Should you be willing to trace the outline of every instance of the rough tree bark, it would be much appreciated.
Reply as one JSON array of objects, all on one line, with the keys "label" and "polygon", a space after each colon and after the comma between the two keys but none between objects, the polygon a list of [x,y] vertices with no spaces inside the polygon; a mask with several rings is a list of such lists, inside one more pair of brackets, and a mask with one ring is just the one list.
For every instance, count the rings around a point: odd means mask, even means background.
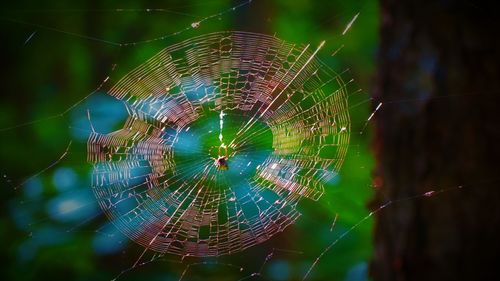
[{"label": "rough tree bark", "polygon": [[436,192],[430,197],[421,197],[392,204],[376,214],[375,239],[375,252],[370,271],[374,280],[500,280],[500,233],[500,82],[500,42],[498,18],[492,5],[481,2],[474,4],[468,1],[417,1],[381,0],[381,39],[376,86],[373,94],[375,99],[384,102],[383,109],[377,114],[374,149],[378,160],[374,179],[379,188],[372,206],[379,206],[389,200],[404,198],[434,190],[448,189],[445,193]]}]

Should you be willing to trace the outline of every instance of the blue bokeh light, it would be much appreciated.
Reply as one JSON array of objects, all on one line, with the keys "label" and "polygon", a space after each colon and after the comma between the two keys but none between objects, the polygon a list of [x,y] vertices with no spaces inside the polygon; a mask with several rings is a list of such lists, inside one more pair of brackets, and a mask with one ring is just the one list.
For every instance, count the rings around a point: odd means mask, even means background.
[{"label": "blue bokeh light", "polygon": [[41,181],[38,177],[33,177],[26,181],[26,182],[23,186],[23,191],[26,197],[30,199],[36,199],[40,197],[40,196],[43,192],[43,185]]},{"label": "blue bokeh light", "polygon": [[[116,129],[116,127],[124,122],[128,115],[125,104],[121,101],[105,93],[97,92],[91,96],[75,110],[73,111],[71,128],[73,137],[77,140],[86,142],[92,131],[91,123],[97,133],[108,133]],[[87,112],[88,107],[92,109],[90,112]],[[90,113],[90,122],[88,116]]]},{"label": "blue bokeh light", "polygon": [[346,275],[345,280],[346,281],[364,281],[368,280],[368,265],[366,261],[364,261],[356,264],[350,268]]},{"label": "blue bokeh light", "polygon": [[47,211],[50,217],[56,220],[64,222],[79,221],[91,218],[92,216],[96,214],[98,210],[97,205],[93,196],[90,190],[77,190],[79,191],[62,194],[50,200],[47,204]]},{"label": "blue bokeh light", "polygon": [[71,189],[74,188],[78,180],[78,176],[76,172],[72,169],[67,167],[61,167],[54,172],[53,177],[53,183],[57,190],[63,192]]},{"label": "blue bokeh light", "polygon": [[283,260],[278,260],[274,261],[269,264],[268,273],[272,281],[273,280],[281,281],[284,280],[289,280],[290,278],[290,272],[291,272],[289,263]]}]

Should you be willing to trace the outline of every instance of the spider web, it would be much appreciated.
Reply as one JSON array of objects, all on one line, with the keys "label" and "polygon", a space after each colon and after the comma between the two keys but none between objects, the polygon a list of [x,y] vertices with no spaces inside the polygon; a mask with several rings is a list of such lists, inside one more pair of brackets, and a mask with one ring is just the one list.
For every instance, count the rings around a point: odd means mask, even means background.
[{"label": "spider web", "polygon": [[[108,134],[91,133],[88,144],[88,159],[94,164],[93,189],[101,208],[120,230],[147,250],[191,256],[215,256],[238,252],[268,239],[285,228],[297,219],[296,202],[303,197],[318,200],[324,192],[324,180],[339,169],[346,154],[349,138],[349,122],[346,87],[341,77],[316,59],[308,46],[297,46],[267,35],[238,32],[222,32],[203,35],[166,48],[127,75],[109,90],[108,94],[127,103],[129,116],[123,128]],[[225,170],[218,169],[214,163],[222,154],[226,155],[229,168]],[[220,121],[220,133],[215,129]]]}]

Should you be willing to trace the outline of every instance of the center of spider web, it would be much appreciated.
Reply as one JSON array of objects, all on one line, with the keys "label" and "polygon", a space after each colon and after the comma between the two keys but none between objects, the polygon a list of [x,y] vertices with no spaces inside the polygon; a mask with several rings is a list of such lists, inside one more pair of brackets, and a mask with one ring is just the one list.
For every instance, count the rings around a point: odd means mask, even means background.
[{"label": "center of spider web", "polygon": [[229,159],[225,156],[220,156],[216,159],[215,163],[216,167],[220,170],[228,170],[229,166],[227,160]]}]

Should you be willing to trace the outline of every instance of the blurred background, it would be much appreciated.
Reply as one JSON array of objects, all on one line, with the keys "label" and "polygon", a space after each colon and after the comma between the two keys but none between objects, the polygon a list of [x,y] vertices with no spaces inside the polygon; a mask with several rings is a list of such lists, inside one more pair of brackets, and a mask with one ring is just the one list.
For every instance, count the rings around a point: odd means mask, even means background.
[{"label": "blurred background", "polygon": [[[500,40],[494,5],[488,2],[427,0],[405,3],[396,0],[328,1],[184,1],[142,2],[53,1],[49,4],[25,1],[3,3],[0,9],[1,67],[0,100],[0,240],[0,275],[3,280],[110,280],[119,276],[121,280],[300,280],[310,271],[308,280],[498,280],[500,214],[498,125]],[[132,267],[143,249],[131,242],[103,217],[90,188],[91,165],[87,161],[86,143],[89,133],[88,110],[97,132],[109,132],[121,127],[127,114],[122,105],[107,95],[101,85],[106,81],[115,81],[165,47],[197,35],[226,30],[239,30],[270,34],[289,42],[314,46],[326,39],[326,45],[317,56],[337,72],[345,71],[354,81],[349,99],[351,124],[350,148],[340,173],[327,184],[325,195],[317,202],[302,200],[297,209],[303,214],[297,223],[264,243],[234,255],[202,259],[165,256],[143,266]]]},{"label": "blurred background", "polygon": [[[234,255],[203,259],[168,257],[123,273],[121,280],[190,280],[300,280],[321,253],[351,227],[361,222],[324,255],[310,273],[308,280],[338,280],[359,281],[368,279],[368,267],[372,254],[372,222],[367,205],[373,194],[371,174],[375,161],[369,150],[372,127],[363,128],[372,110],[368,90],[372,87],[378,42],[379,16],[378,4],[374,0],[348,1],[263,0],[243,1],[122,1],[118,2],[61,0],[46,2],[19,0],[2,4],[0,15],[1,60],[0,107],[0,173],[1,177],[0,238],[2,242],[0,270],[1,280],[110,280],[133,265],[142,249],[131,242],[103,217],[90,189],[91,165],[86,162],[86,144],[89,127],[86,110],[91,109],[93,122],[97,131],[108,132],[121,126],[127,113],[102,91],[96,90],[106,77],[119,78],[167,46],[194,36],[216,31],[238,30],[272,34],[285,41],[316,46],[324,39],[327,43],[317,56],[337,72],[348,70],[361,94],[350,96],[351,146],[340,174],[331,181],[319,202],[303,200],[299,206],[302,216],[297,223],[264,243]],[[354,18],[351,28],[343,35],[343,31]],[[152,42],[138,43],[154,38],[161,38]],[[131,43],[125,47],[116,43]],[[259,271],[261,276],[251,276]]]}]

